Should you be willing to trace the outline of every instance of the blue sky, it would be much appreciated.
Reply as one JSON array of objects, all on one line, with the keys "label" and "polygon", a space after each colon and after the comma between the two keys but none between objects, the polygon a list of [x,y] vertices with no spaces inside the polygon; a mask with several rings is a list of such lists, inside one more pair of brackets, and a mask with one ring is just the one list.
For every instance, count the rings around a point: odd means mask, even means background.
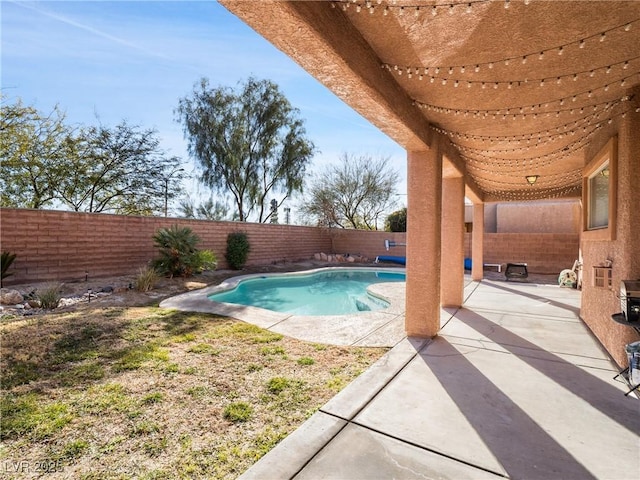
[{"label": "blue sky", "polygon": [[[404,150],[349,107],[291,60],[217,3],[212,1],[60,1],[18,2],[1,0],[2,92],[9,100],[19,97],[25,102],[47,113],[57,104],[67,113],[67,121],[72,124],[95,124],[99,121],[107,125],[114,125],[124,120],[144,128],[156,128],[165,150],[182,158],[188,171],[192,170],[180,124],[175,121],[174,110],[180,97],[187,95],[200,77],[208,77],[212,85],[235,86],[250,76],[274,80],[306,121],[307,134],[320,151],[313,160],[311,172],[328,163],[335,163],[342,152],[390,157],[392,166],[400,175],[399,193],[406,193],[406,159]],[[185,186],[196,194],[197,182],[191,181]]]}]

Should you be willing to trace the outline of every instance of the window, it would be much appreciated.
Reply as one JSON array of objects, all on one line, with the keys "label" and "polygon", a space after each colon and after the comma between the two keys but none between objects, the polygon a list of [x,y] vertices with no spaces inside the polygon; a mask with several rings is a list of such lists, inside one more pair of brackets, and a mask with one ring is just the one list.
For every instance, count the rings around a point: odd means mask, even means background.
[{"label": "window", "polygon": [[589,194],[588,203],[588,229],[591,230],[608,227],[609,223],[609,184],[610,176],[609,161],[606,161],[598,170],[589,177],[588,182],[588,190]]},{"label": "window", "polygon": [[603,148],[585,168],[583,172],[583,240],[614,240],[615,236],[617,169],[617,137],[612,137]]}]

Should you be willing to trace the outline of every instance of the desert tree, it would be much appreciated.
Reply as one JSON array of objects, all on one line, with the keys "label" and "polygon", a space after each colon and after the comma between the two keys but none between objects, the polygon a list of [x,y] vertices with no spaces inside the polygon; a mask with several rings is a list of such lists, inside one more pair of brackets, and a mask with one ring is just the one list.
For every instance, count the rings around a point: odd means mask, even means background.
[{"label": "desert tree", "polygon": [[345,153],[341,155],[339,164],[327,166],[313,177],[307,189],[301,208],[303,214],[315,219],[318,225],[330,227],[377,230],[380,216],[395,206],[395,188],[398,181],[398,173],[388,166],[388,158],[374,158],[368,155],[354,155]]},{"label": "desert tree", "polygon": [[407,209],[408,208],[404,207],[399,210],[393,212],[387,216],[385,223],[385,230],[392,232],[406,232],[407,220]]},{"label": "desert tree", "polygon": [[37,209],[53,205],[57,195],[56,187],[66,173],[68,153],[75,142],[72,129],[65,124],[65,115],[57,106],[47,114],[43,114],[32,106],[24,106],[19,98],[13,103],[7,103],[3,97],[0,113],[0,162],[2,169],[0,180],[1,195],[0,206]]},{"label": "desert tree", "polygon": [[179,204],[179,208],[180,216],[191,219],[201,219],[215,221],[221,221],[228,220],[229,212],[229,207],[227,203],[211,197],[197,204],[190,198],[183,199]]},{"label": "desert tree", "polygon": [[[70,156],[67,174],[57,187],[60,199],[66,205],[74,210],[94,213],[107,212],[123,214],[150,215],[160,213],[163,209],[165,197],[173,198],[181,192],[182,169],[179,170],[180,158],[172,156],[167,156],[160,146],[160,141],[155,130],[130,125],[124,121],[113,127],[102,125],[88,127],[81,130],[74,145],[75,152]],[[169,176],[170,172],[177,173]]]},{"label": "desert tree", "polygon": [[167,156],[160,146],[156,131],[129,125],[124,121],[114,127],[103,126],[71,127],[65,123],[65,115],[57,106],[48,114],[43,114],[31,106],[25,106],[18,100],[10,105],[3,102],[0,118],[0,161],[2,165],[0,206],[24,208],[64,207],[75,211],[149,215],[162,211],[165,196],[172,198],[180,193],[180,174],[171,178],[171,190],[165,180],[168,172],[176,169],[180,162],[180,158]]},{"label": "desert tree", "polygon": [[195,84],[191,93],[180,99],[176,112],[177,120],[182,123],[189,153],[198,163],[201,170],[201,181],[213,190],[230,194],[234,199],[237,219],[244,222],[254,212],[260,222],[268,222],[271,212],[267,199],[276,192],[280,193],[279,205],[293,193],[302,191],[305,170],[315,150],[313,143],[307,138],[303,120],[298,117],[299,112],[290,103],[273,82],[250,77],[235,90],[228,87],[211,87],[207,79],[203,78]]}]

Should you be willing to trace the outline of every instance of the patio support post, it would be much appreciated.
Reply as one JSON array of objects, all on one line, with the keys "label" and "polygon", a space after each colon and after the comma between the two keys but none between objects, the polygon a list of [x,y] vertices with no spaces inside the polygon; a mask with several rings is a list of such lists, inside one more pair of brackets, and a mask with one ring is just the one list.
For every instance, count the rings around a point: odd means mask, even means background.
[{"label": "patio support post", "polygon": [[407,215],[407,267],[405,328],[407,335],[428,338],[435,336],[440,328],[440,289],[441,243],[442,179],[442,156],[436,138],[431,149],[427,151],[409,151],[407,156],[408,198]]},{"label": "patio support post", "polygon": [[462,305],[464,298],[464,201],[465,187],[463,177],[443,178],[442,209],[442,247],[441,270],[441,305],[447,307],[458,307]]},{"label": "patio support post", "polygon": [[483,279],[484,263],[483,254],[484,232],[484,203],[475,203],[473,206],[473,218],[472,241],[472,279],[475,281],[479,281]]}]

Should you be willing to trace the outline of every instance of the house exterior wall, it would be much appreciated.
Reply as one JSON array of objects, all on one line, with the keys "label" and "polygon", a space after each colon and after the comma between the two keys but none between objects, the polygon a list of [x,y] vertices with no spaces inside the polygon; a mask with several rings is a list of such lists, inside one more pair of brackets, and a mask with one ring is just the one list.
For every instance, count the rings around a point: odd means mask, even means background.
[{"label": "house exterior wall", "polygon": [[[589,162],[612,136],[618,135],[617,178],[617,212],[615,240],[593,240],[582,234],[581,247],[583,267],[583,281],[581,317],[620,366],[626,366],[627,360],[624,345],[640,338],[632,328],[612,322],[611,315],[620,312],[619,287],[622,280],[640,280],[640,195],[637,188],[640,183],[640,114],[630,114],[623,118],[619,117],[608,127],[602,130],[594,140],[586,153],[586,161]],[[608,259],[612,264],[612,289],[601,288],[593,286],[593,267],[603,264]],[[640,89],[636,90],[636,96],[640,93]]]}]

